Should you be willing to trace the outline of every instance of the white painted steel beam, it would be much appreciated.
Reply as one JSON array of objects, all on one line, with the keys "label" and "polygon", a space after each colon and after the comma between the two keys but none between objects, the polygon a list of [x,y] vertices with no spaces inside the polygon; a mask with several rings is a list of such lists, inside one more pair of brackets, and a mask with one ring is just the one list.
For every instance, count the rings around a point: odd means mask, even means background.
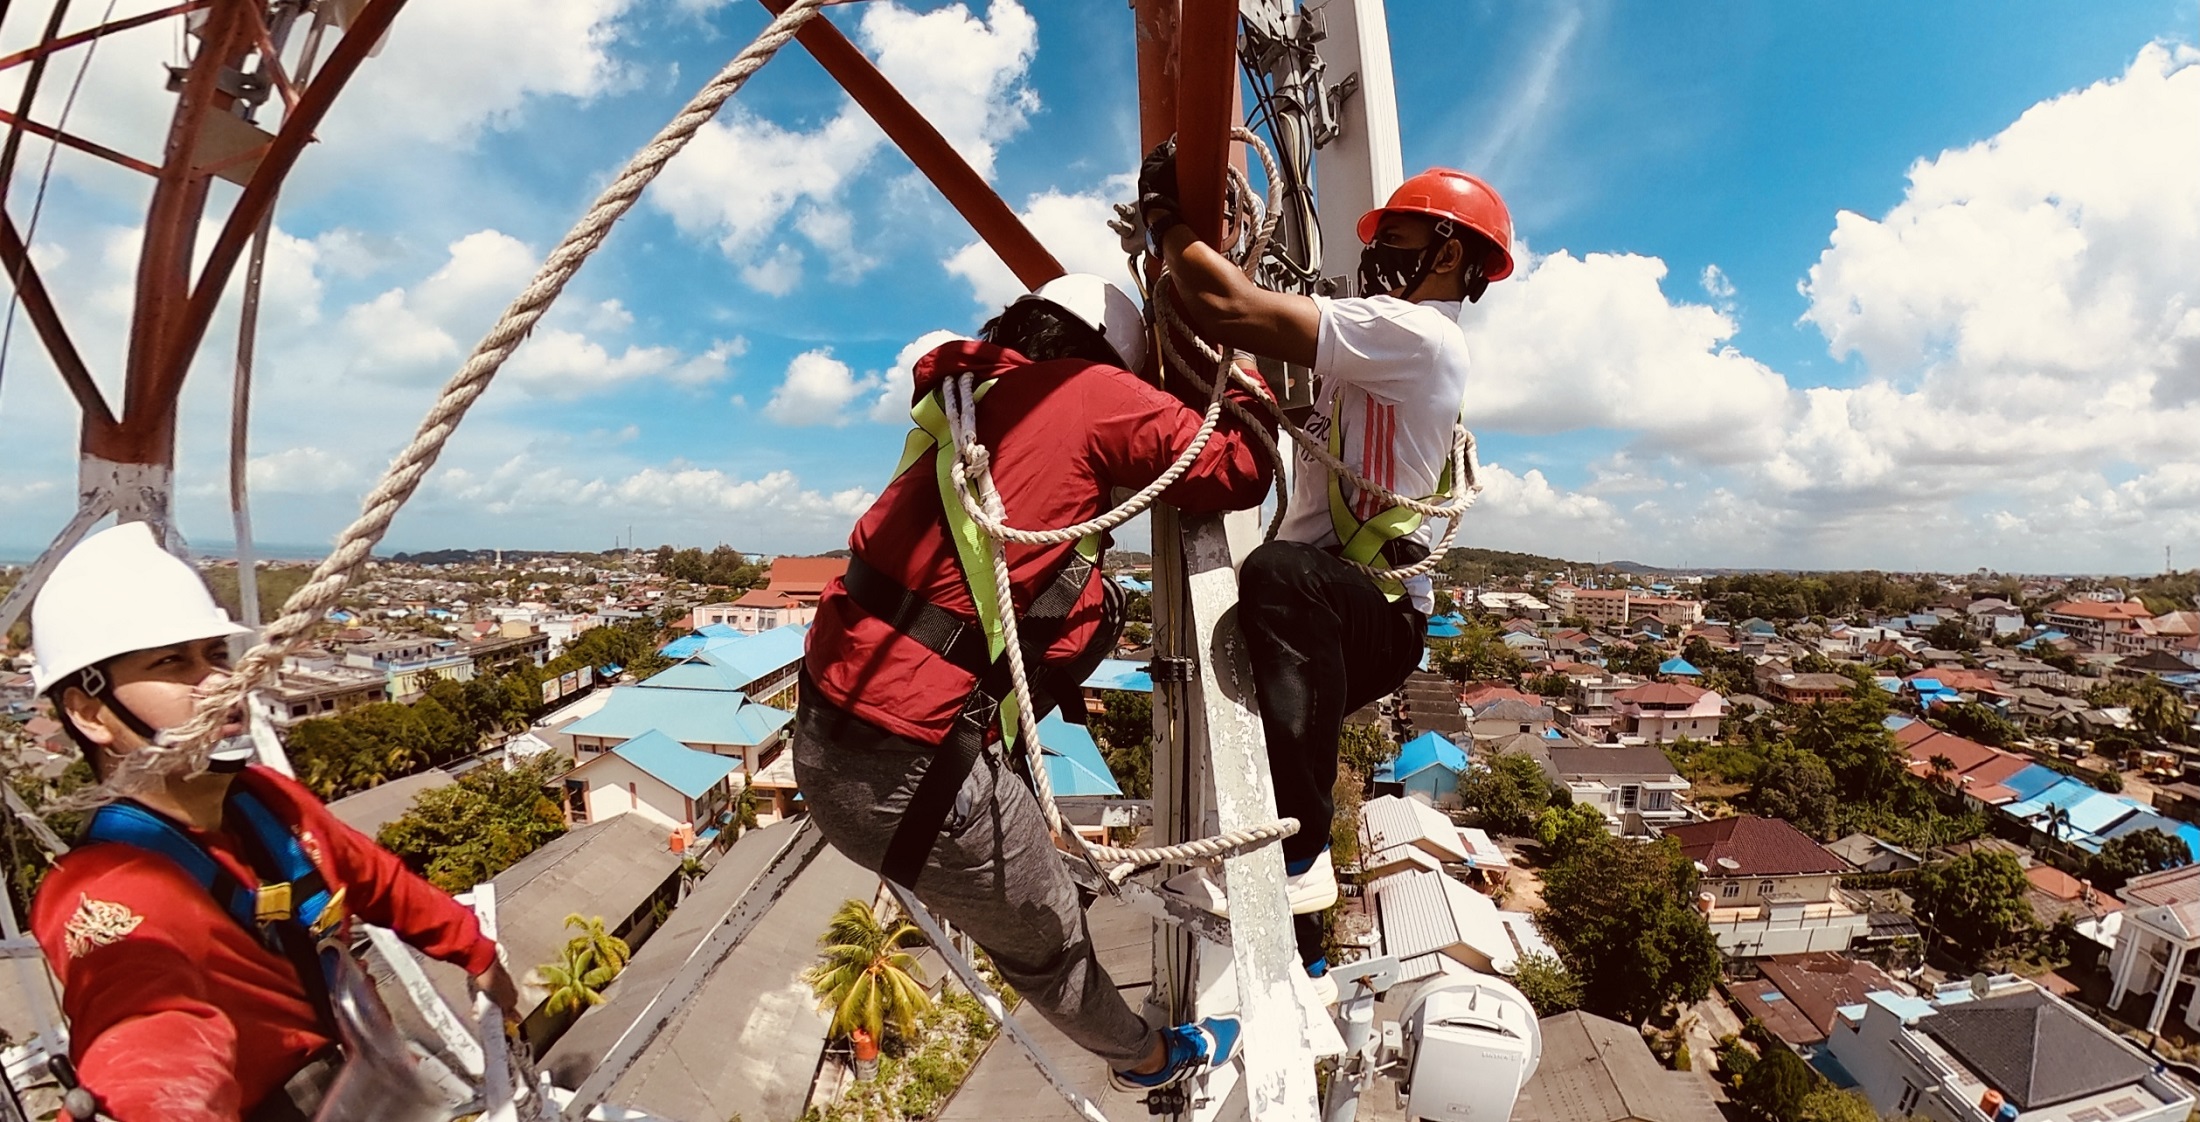
[{"label": "white painted steel beam", "polygon": [[[1236,1008],[1242,1023],[1241,1049],[1247,1110],[1262,1122],[1313,1122],[1320,1118],[1314,1069],[1314,1048],[1304,1032],[1292,977],[1297,956],[1280,847],[1266,844],[1225,860],[1224,882],[1230,902]],[[1236,622],[1236,575],[1224,520],[1210,516],[1183,519],[1182,547],[1194,641],[1196,706],[1194,744],[1205,744],[1206,785],[1212,792],[1214,826],[1226,832],[1274,820],[1277,810],[1252,673]],[[1223,1095],[1209,1096],[1218,1106]]]},{"label": "white painted steel beam", "polygon": [[947,935],[938,919],[908,890],[897,884],[885,882],[903,909],[924,934],[962,984],[1034,1065],[1049,1084],[1084,1118],[1092,1122],[1107,1122],[1105,1115],[1059,1070],[1041,1047],[1014,1020],[997,994]]},{"label": "white painted steel beam", "polygon": [[363,924],[373,950],[389,965],[394,979],[418,1011],[423,1021],[436,1033],[448,1055],[460,1064],[462,1076],[477,1083],[484,1077],[484,1057],[481,1043],[436,991],[410,950],[394,932],[372,924]]},{"label": "white painted steel beam", "polygon": [[744,895],[732,906],[714,930],[618,1040],[565,1106],[563,1117],[570,1122],[582,1122],[700,992],[723,963],[824,848],[826,841],[809,820],[805,818]]}]

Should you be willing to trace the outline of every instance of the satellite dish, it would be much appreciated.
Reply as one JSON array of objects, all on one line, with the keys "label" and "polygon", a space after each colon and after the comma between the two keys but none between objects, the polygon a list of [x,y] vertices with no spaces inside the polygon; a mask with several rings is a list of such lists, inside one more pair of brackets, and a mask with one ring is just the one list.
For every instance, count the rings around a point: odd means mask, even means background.
[{"label": "satellite dish", "polygon": [[1736,859],[1729,856],[1718,857],[1716,862],[1720,868],[1731,871],[1740,869],[1740,863]]},{"label": "satellite dish", "polygon": [[1991,975],[1982,971],[1971,976],[1969,980],[1969,988],[1973,998],[1983,1000],[1989,996],[1991,989]]}]

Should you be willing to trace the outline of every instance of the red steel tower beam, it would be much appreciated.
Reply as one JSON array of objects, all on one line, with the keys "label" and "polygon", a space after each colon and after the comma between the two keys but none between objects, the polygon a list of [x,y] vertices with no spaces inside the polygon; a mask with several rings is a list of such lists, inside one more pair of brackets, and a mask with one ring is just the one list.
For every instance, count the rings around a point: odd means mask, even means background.
[{"label": "red steel tower beam", "polygon": [[[804,22],[795,37],[840,85],[870,115],[1027,288],[1035,288],[1066,271],[983,179],[923,116],[835,26],[821,17]],[[761,0],[775,15],[785,12],[789,0]]]}]

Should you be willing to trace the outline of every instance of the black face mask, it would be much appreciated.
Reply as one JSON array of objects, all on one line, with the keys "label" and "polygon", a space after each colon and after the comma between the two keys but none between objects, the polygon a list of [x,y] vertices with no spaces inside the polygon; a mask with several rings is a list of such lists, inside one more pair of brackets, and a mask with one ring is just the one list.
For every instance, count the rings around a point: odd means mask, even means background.
[{"label": "black face mask", "polygon": [[1359,291],[1362,296],[1382,295],[1397,291],[1410,294],[1427,276],[1445,242],[1437,241],[1429,246],[1416,248],[1369,244],[1362,249],[1359,268]]}]

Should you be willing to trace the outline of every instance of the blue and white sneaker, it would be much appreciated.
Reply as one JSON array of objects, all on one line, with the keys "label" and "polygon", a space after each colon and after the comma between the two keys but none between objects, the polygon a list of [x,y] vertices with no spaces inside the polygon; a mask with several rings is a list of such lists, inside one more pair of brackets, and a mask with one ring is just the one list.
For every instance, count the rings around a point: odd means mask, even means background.
[{"label": "blue and white sneaker", "polygon": [[1329,966],[1325,956],[1305,966],[1317,1003],[1325,1009],[1336,1005],[1339,999],[1339,988],[1335,980],[1329,976]]},{"label": "blue and white sneaker", "polygon": [[1156,1071],[1147,1075],[1121,1070],[1111,1071],[1111,1082],[1118,1089],[1128,1091],[1150,1091],[1171,1087],[1209,1069],[1229,1063],[1234,1056],[1240,1030],[1239,1018],[1234,1015],[1215,1015],[1191,1024],[1178,1026],[1164,1031],[1165,1063]]}]

